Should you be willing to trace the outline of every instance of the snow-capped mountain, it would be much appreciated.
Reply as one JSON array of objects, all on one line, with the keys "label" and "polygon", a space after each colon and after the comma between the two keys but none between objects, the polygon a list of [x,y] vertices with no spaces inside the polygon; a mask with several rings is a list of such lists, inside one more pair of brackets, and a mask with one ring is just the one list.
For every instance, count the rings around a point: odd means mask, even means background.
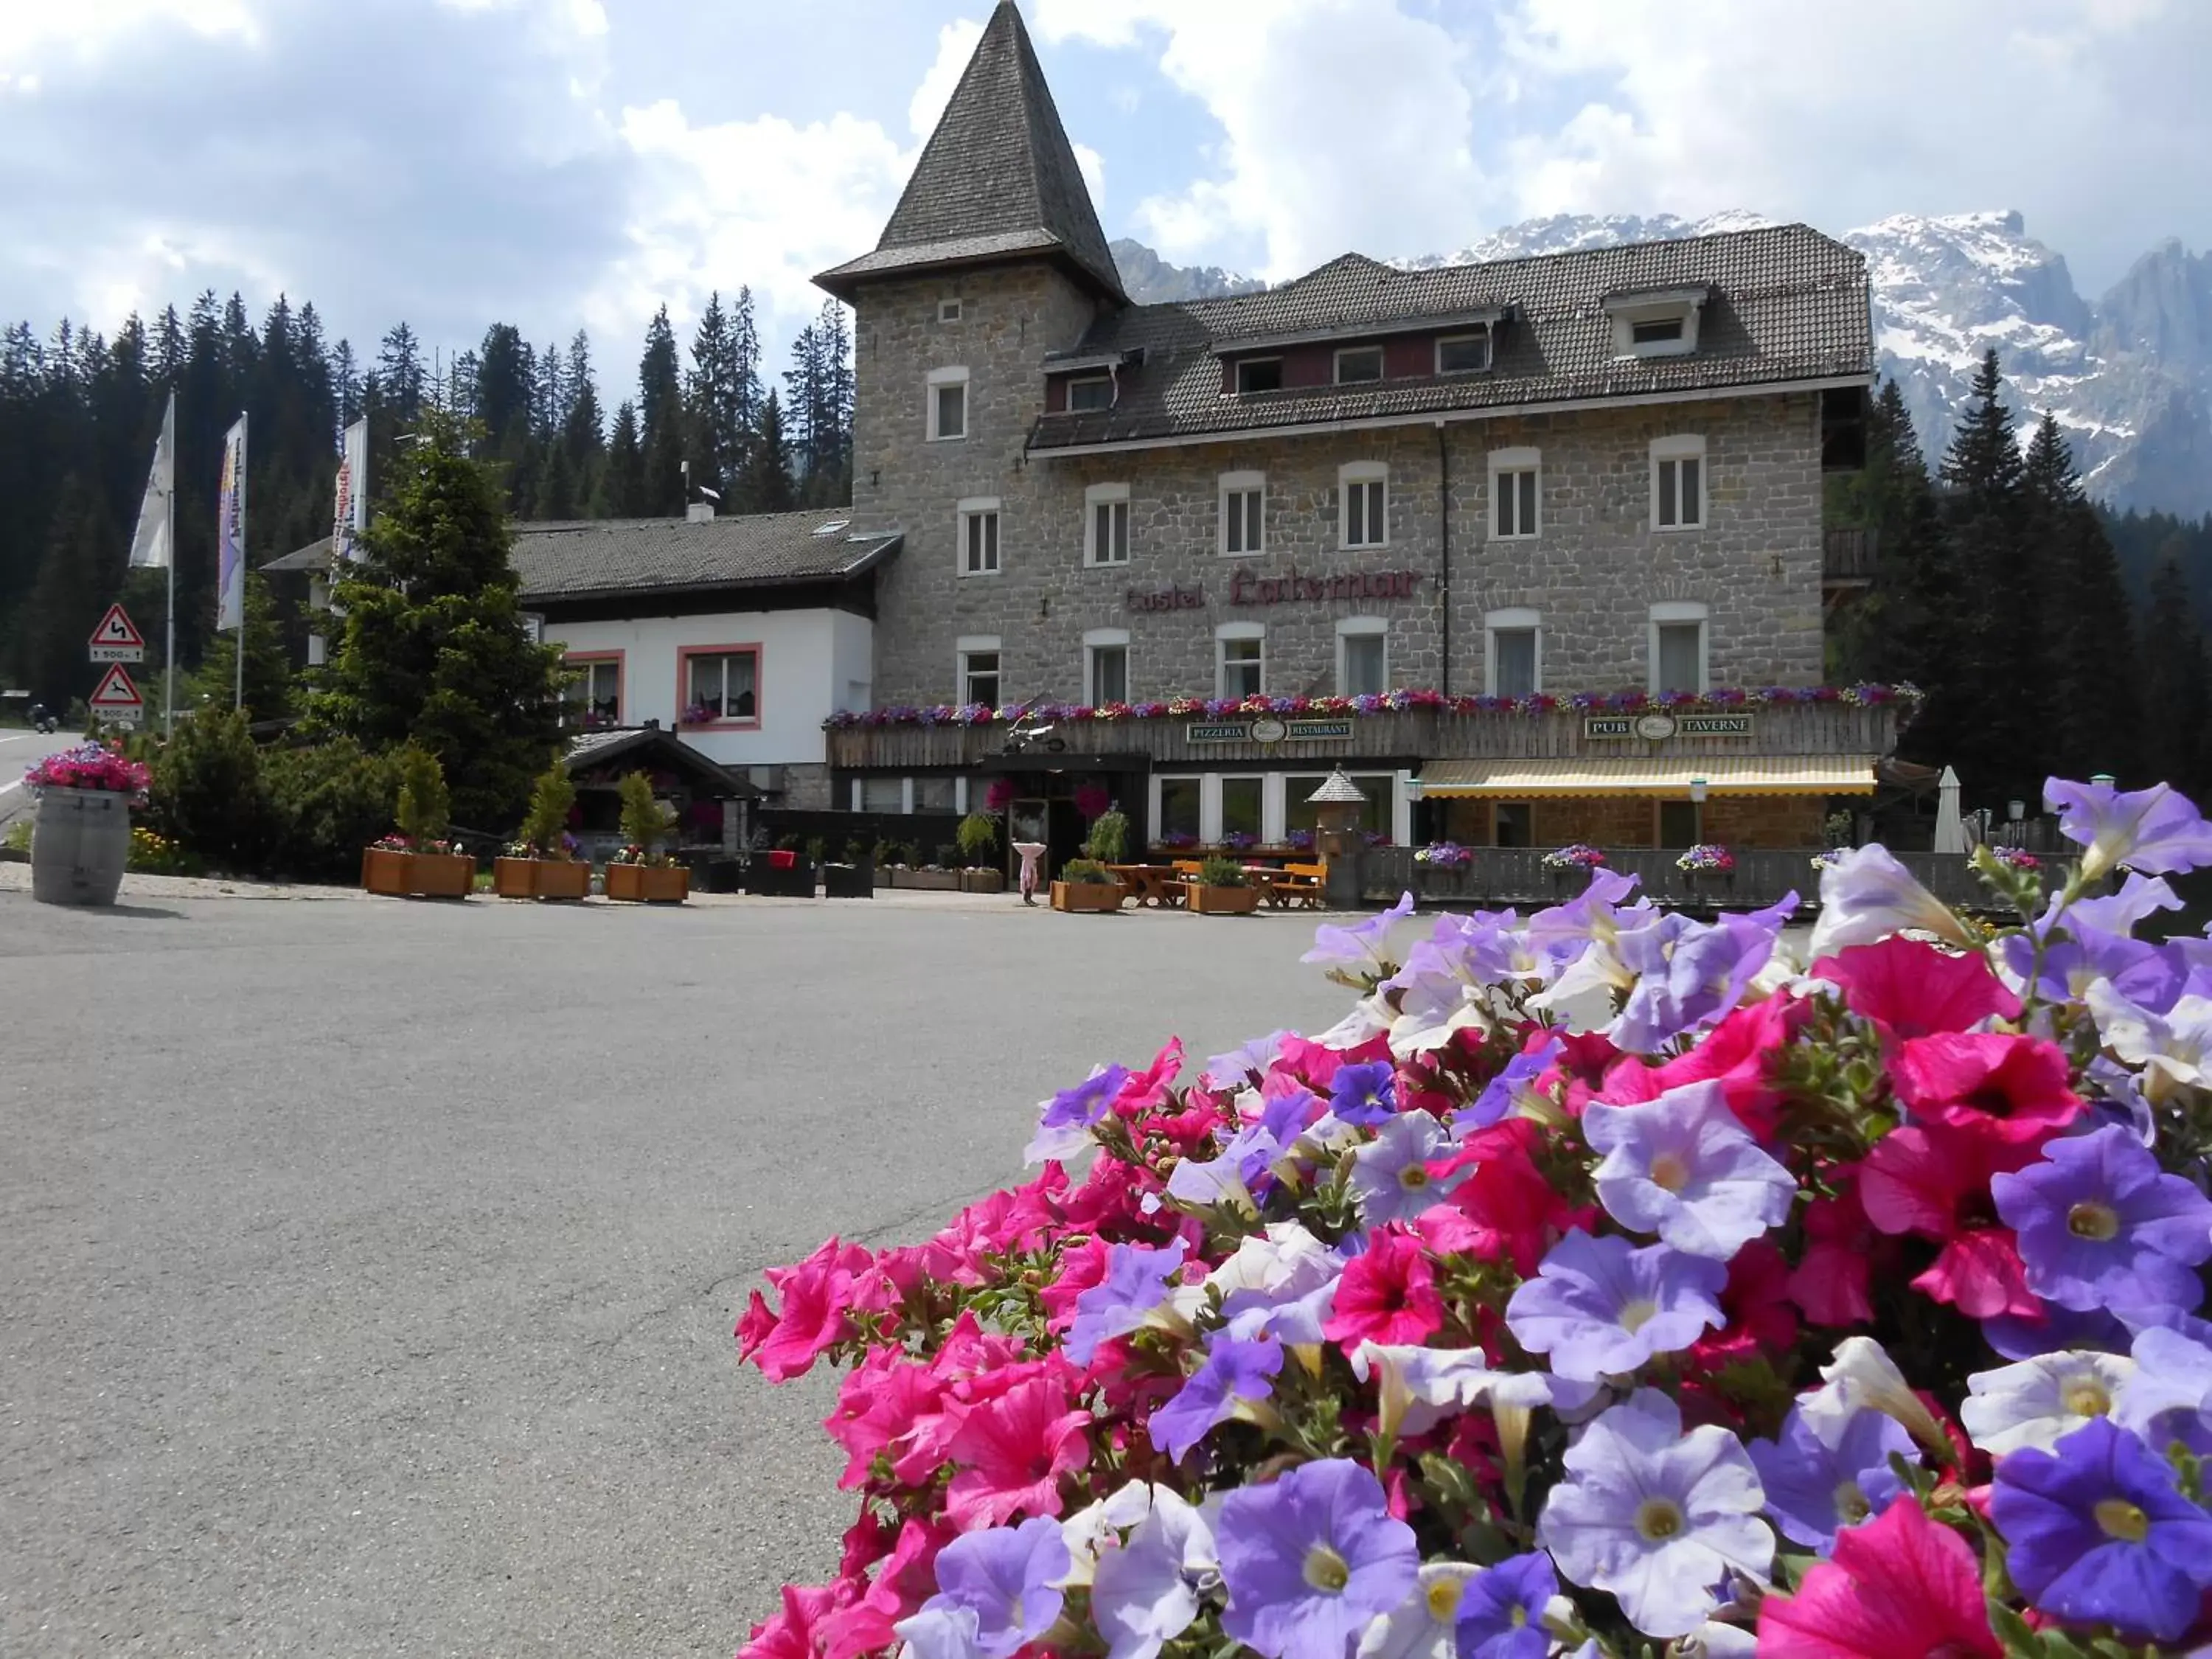
[{"label": "snow-capped mountain", "polygon": [[[1988,212],[1942,216],[1897,216],[1841,235],[1868,258],[1881,374],[1899,380],[1930,463],[1939,459],[1985,349],[1996,347],[2023,428],[2048,408],[2065,428],[2091,493],[2115,506],[2166,510],[2192,517],[2212,511],[2212,254],[2193,255],[2172,240],[2147,252],[2111,291],[2093,304],[2078,294],[2063,258],[2029,236],[2018,212]],[[1753,228],[1771,220],[1734,210],[1692,221],[1672,216],[1557,216],[1507,227],[1455,252],[1401,262],[1419,269]],[[1212,268],[1176,268],[1140,244],[1124,240],[1113,246],[1132,297],[1146,302],[1249,291],[1261,283]]]}]

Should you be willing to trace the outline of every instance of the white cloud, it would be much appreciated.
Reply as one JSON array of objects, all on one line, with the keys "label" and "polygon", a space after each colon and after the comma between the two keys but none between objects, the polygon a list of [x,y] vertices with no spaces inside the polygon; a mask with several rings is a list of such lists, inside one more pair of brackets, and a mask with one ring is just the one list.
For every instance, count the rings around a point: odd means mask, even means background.
[{"label": "white cloud", "polygon": [[915,91],[908,107],[908,128],[917,141],[927,141],[950,101],[985,29],[982,22],[963,19],[946,24],[939,30],[937,57]]},{"label": "white cloud", "polygon": [[1182,0],[1037,0],[1036,27],[1047,40],[1079,40],[1105,47],[1146,46],[1164,36],[1158,68],[1174,87],[1201,102],[1222,129],[1222,139],[1187,186],[1146,198],[1134,210],[1139,226],[1170,258],[1247,259],[1277,278],[1305,270],[1352,245],[1382,252],[1421,251],[1448,226],[1466,225],[1485,187],[1468,142],[1474,106],[1464,45],[1436,22],[1407,15],[1394,0],[1212,0],[1201,8]]},{"label": "white cloud", "polygon": [[1105,211],[1105,162],[1100,153],[1088,145],[1071,141],[1073,151],[1095,209],[1103,216]]},{"label": "white cloud", "polygon": [[0,64],[27,61],[35,55],[51,55],[58,47],[80,58],[96,57],[109,45],[165,23],[174,23],[201,37],[234,36],[252,43],[259,38],[255,16],[245,0],[13,0],[0,8]]}]

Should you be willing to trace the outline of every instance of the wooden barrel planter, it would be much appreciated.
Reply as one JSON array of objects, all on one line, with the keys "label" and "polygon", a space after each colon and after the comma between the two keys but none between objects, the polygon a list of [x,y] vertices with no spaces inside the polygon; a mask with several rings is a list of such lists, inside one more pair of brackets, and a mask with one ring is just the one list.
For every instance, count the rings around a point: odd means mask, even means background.
[{"label": "wooden barrel planter", "polygon": [[31,855],[33,899],[58,905],[105,906],[114,903],[130,853],[130,796],[120,792],[47,786],[41,789],[34,817]]}]

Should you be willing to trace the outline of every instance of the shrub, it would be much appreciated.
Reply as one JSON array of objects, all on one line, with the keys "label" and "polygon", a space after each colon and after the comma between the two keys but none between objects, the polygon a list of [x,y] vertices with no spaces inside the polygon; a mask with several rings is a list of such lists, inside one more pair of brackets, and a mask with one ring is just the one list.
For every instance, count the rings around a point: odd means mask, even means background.
[{"label": "shrub", "polygon": [[656,800],[648,775],[635,770],[623,777],[619,787],[621,807],[620,825],[625,842],[640,851],[642,862],[651,862],[655,848],[676,830],[675,816]]},{"label": "shrub", "polygon": [[399,751],[396,822],[400,829],[418,848],[440,840],[449,823],[450,799],[442,769],[436,757],[424,749],[410,745]]},{"label": "shrub", "polygon": [[199,859],[183,848],[141,823],[131,827],[130,848],[126,868],[134,872],[197,877],[204,868]]},{"label": "shrub", "polygon": [[1088,884],[1115,884],[1116,879],[1103,864],[1094,859],[1081,858],[1069,861],[1060,871],[1059,878],[1065,882]]},{"label": "shrub", "polygon": [[812,837],[806,842],[805,851],[805,860],[808,864],[818,866],[824,862],[826,852],[826,841],[821,837]]},{"label": "shrub", "polygon": [[962,819],[957,832],[959,853],[971,867],[982,867],[989,865],[999,842],[999,831],[996,818],[988,812],[971,812]]},{"label": "shrub", "polygon": [[960,860],[960,849],[955,843],[942,843],[936,848],[934,862],[937,867],[943,869],[953,869],[958,867]]},{"label": "shrub", "polygon": [[1249,875],[1244,866],[1235,859],[1212,855],[1203,861],[1197,879],[1203,885],[1226,887],[1243,887],[1249,884]]},{"label": "shrub", "polygon": [[1090,857],[1103,864],[1121,863],[1126,860],[1129,827],[1127,816],[1118,811],[1109,811],[1099,816],[1092,824],[1085,848]]},{"label": "shrub", "polygon": [[842,861],[847,865],[857,866],[867,860],[870,855],[870,850],[857,836],[848,840],[842,854]]},{"label": "shrub", "polygon": [[244,715],[234,711],[204,711],[191,720],[179,723],[173,738],[155,754],[149,792],[148,827],[210,866],[233,872],[260,871],[277,837],[278,820],[262,771],[261,757]]},{"label": "shrub", "polygon": [[534,857],[562,857],[569,816],[575,802],[576,789],[564,761],[557,754],[548,769],[535,780],[529,806],[520,830],[520,838],[532,848]]},{"label": "shrub", "polygon": [[339,738],[308,747],[265,750],[260,763],[277,827],[269,861],[270,870],[301,879],[344,881],[357,874],[362,848],[371,844],[396,821],[399,763],[393,756],[368,754],[351,738]]}]

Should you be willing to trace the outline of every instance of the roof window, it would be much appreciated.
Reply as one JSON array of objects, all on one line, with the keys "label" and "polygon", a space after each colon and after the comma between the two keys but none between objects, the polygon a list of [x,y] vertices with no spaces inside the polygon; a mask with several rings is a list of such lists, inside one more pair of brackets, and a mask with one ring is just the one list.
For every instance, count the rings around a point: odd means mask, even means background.
[{"label": "roof window", "polygon": [[1236,386],[1238,395],[1282,390],[1284,365],[1280,357],[1243,360],[1237,364]]},{"label": "roof window", "polygon": [[1066,406],[1070,412],[1103,411],[1110,409],[1114,403],[1114,383],[1109,376],[1102,374],[1071,378],[1066,384]]},{"label": "roof window", "polygon": [[1627,293],[1608,295],[1603,302],[1613,323],[1614,356],[1618,358],[1649,358],[1687,355],[1696,351],[1701,308],[1710,296],[1710,289],[1702,286],[1686,289]]},{"label": "roof window", "polygon": [[1487,372],[1492,363],[1492,343],[1490,331],[1486,328],[1476,332],[1441,337],[1436,341],[1436,373],[1441,376]]}]

